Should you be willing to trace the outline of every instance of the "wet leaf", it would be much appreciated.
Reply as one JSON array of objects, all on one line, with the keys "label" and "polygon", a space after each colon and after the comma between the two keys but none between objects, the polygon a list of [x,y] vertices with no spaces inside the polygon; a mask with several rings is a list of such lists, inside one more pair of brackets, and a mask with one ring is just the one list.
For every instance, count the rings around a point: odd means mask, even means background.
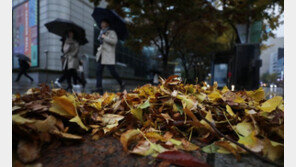
[{"label": "wet leaf", "polygon": [[260,109],[265,112],[270,112],[276,109],[282,102],[283,98],[279,96],[276,96],[272,98],[261,104]]},{"label": "wet leaf", "polygon": [[77,124],[83,129],[87,131],[88,129],[89,128],[85,126],[78,115],[76,116],[70,120],[68,121],[73,122]]},{"label": "wet leaf", "polygon": [[138,120],[143,121],[142,114],[143,116],[143,112],[142,109],[138,108],[133,108],[129,111],[131,112],[133,116],[135,116]]},{"label": "wet leaf", "polygon": [[34,123],[36,121],[34,120],[27,119],[23,117],[18,114],[14,114],[13,116],[12,114],[12,119],[13,123],[20,124]]},{"label": "wet leaf", "polygon": [[75,107],[73,103],[73,99],[69,97],[65,96],[60,96],[62,97],[53,97],[53,103],[57,105],[65,111],[70,115],[72,116],[76,116],[77,115]]},{"label": "wet leaf", "polygon": [[80,140],[83,138],[80,136],[68,133],[65,133],[58,130],[54,130],[52,131],[51,132],[51,133],[56,135],[62,138],[74,140]]},{"label": "wet leaf", "polygon": [[122,134],[120,138],[120,141],[125,151],[128,151],[128,144],[132,138],[141,133],[137,130],[135,129],[131,129],[133,130],[129,130]]}]

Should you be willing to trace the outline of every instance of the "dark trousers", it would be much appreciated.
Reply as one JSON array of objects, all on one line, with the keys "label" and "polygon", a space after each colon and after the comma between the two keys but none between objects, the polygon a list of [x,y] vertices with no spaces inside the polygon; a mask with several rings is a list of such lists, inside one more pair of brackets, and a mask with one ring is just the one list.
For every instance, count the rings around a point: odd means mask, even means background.
[{"label": "dark trousers", "polygon": [[23,74],[32,81],[34,81],[32,80],[34,79],[27,74],[27,69],[23,68],[20,68],[20,72],[19,72],[16,80],[14,81],[19,81],[21,77]]},{"label": "dark trousers", "polygon": [[97,81],[96,85],[97,89],[102,89],[102,82],[103,76],[102,76],[104,68],[106,66],[109,70],[111,74],[117,81],[120,85],[122,85],[122,81],[120,77],[116,71],[115,69],[115,65],[103,65],[100,63],[100,60],[97,64],[96,77],[97,75]]},{"label": "dark trousers", "polygon": [[67,81],[68,87],[68,88],[72,88],[72,85],[71,80],[73,77],[73,82],[76,86],[77,82],[77,73],[76,69],[67,69],[65,72],[65,77]]}]

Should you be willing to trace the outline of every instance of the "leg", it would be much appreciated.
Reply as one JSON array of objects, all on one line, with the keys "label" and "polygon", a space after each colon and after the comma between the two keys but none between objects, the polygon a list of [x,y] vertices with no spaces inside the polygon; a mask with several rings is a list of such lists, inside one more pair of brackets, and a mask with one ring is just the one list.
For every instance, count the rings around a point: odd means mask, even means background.
[{"label": "leg", "polygon": [[122,85],[122,81],[120,77],[116,71],[115,69],[115,65],[109,65],[107,66],[111,74],[117,81],[120,85]]},{"label": "leg", "polygon": [[25,76],[31,80],[32,83],[34,81],[32,77],[30,77],[27,73],[25,69],[24,74]]},{"label": "leg", "polygon": [[63,70],[62,76],[58,79],[58,83],[59,81],[60,83],[64,81],[66,78],[66,70]]},{"label": "leg", "polygon": [[77,70],[75,69],[71,69],[71,73],[73,78],[73,82],[76,86],[77,84],[77,78],[78,80],[77,75]]},{"label": "leg", "polygon": [[102,65],[99,61],[97,64],[97,69],[96,73],[97,77],[96,80],[97,78],[96,88],[98,89],[102,89],[102,77],[104,66],[105,65]]},{"label": "leg", "polygon": [[71,76],[71,71],[70,70],[66,70],[66,73],[65,73],[68,86],[67,89],[72,89]]},{"label": "leg", "polygon": [[21,68],[15,81],[16,82],[18,82],[20,80],[21,76],[24,72],[23,68],[22,70]]}]

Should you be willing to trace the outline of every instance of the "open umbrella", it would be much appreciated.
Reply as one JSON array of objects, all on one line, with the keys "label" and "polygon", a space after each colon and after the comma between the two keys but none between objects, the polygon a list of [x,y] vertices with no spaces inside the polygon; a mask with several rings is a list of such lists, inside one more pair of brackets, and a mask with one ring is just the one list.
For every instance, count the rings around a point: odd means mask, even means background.
[{"label": "open umbrella", "polygon": [[58,18],[58,19],[55,20],[47,23],[45,25],[49,32],[53,33],[62,37],[66,34],[64,33],[68,30],[72,30],[75,31],[76,35],[77,35],[77,39],[80,45],[83,45],[89,42],[88,41],[86,38],[85,30],[84,29],[73,22],[72,21]]},{"label": "open umbrella", "polygon": [[125,22],[114,10],[110,10],[105,8],[96,7],[98,8],[95,8],[92,14],[92,16],[98,25],[100,25],[102,20],[105,19],[109,21],[111,29],[114,29],[117,34],[119,40],[124,40],[128,37],[128,33]]},{"label": "open umbrella", "polygon": [[26,62],[31,62],[31,59],[25,55],[21,53],[18,53],[14,55],[19,58],[21,60],[28,61]]}]

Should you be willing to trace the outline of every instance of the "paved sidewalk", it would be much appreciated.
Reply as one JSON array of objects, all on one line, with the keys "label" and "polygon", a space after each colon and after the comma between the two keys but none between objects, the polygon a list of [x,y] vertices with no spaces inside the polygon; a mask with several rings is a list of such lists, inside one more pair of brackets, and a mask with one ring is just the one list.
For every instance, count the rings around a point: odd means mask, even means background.
[{"label": "paved sidewalk", "polygon": [[[40,83],[33,82],[32,84],[30,81],[21,81],[17,83],[15,82],[12,83],[12,92],[13,94],[17,93],[21,93],[22,94],[26,92],[29,89],[33,87],[38,87],[38,86]],[[120,91],[120,87],[118,83],[113,79],[104,79],[103,81],[103,85],[104,91],[112,92],[116,92]],[[123,80],[126,84],[126,90],[128,91],[132,90],[137,87],[149,83],[144,81],[128,80]],[[95,79],[87,79],[87,84],[85,89],[84,92],[89,93],[91,93],[95,88],[95,83],[96,83]],[[46,83],[51,87],[56,87],[58,86],[54,85],[54,81],[53,81]],[[83,90],[80,84],[79,88],[73,90],[77,92],[82,92]],[[66,88],[67,86],[66,82],[63,82],[62,84],[63,88]]]}]

